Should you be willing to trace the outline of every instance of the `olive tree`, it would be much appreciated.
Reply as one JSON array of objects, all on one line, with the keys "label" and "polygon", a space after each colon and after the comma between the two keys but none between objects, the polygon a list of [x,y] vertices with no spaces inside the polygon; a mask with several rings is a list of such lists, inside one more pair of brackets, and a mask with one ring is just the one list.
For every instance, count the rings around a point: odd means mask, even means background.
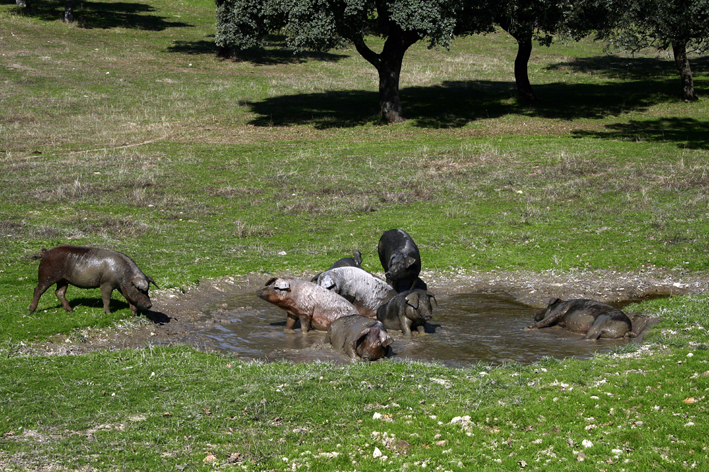
[{"label": "olive tree", "polygon": [[563,22],[565,15],[571,8],[571,2],[567,0],[506,0],[494,2],[492,9],[496,23],[517,41],[518,49],[514,65],[514,72],[519,98],[527,102],[536,102],[537,98],[530,84],[528,73],[528,65],[533,46],[533,40],[537,40],[541,45],[548,46],[552,43],[554,37],[563,27]]},{"label": "olive tree", "polygon": [[[379,96],[380,114],[383,121],[392,123],[404,120],[399,92],[400,75],[403,59],[407,49],[420,40],[427,40],[429,47],[448,47],[454,37],[463,9],[461,0],[217,0],[217,31],[215,35],[215,42],[218,48],[242,50],[259,46],[270,32],[280,32],[285,35],[287,46],[296,51],[312,50],[324,51],[350,44],[354,45],[358,53],[377,69],[379,79]],[[374,50],[367,42],[367,36],[378,36],[386,39],[380,51]],[[468,19],[465,23],[467,33],[479,27],[475,20]]]},{"label": "olive tree", "polygon": [[692,101],[697,99],[688,54],[692,52],[702,53],[709,50],[709,0],[605,0],[605,7],[613,19],[606,28],[599,31],[599,36],[608,40],[611,46],[627,51],[636,52],[646,48],[655,48],[659,50],[667,50],[671,48],[681,81],[681,96],[684,100]]}]

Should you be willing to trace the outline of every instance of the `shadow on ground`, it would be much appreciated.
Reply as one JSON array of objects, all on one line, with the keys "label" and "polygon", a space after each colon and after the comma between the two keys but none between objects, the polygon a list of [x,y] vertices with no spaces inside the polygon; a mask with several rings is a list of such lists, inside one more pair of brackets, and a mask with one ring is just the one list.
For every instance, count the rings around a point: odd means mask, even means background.
[{"label": "shadow on ground", "polygon": [[[109,3],[85,1],[75,1],[73,10],[76,26],[87,29],[106,29],[117,28],[136,29],[152,31],[159,31],[175,27],[192,27],[188,23],[170,21],[165,17],[152,14],[156,9],[146,3],[132,2],[115,2]],[[65,2],[46,0],[29,0],[29,6],[18,10],[19,14],[36,18],[45,21],[56,21],[64,18]]]}]

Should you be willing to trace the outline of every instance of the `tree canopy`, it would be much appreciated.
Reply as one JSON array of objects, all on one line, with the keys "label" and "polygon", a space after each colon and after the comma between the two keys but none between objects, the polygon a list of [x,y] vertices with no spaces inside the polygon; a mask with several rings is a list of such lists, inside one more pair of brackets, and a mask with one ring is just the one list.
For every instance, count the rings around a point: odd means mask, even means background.
[{"label": "tree canopy", "polygon": [[680,75],[682,88],[681,95],[684,100],[696,100],[697,96],[694,88],[693,79],[688,57],[688,53],[695,52],[700,53],[709,50],[709,0],[591,0],[599,8],[605,8],[610,20],[603,29],[599,30],[599,36],[609,41],[611,46],[624,50],[635,52],[647,48],[666,50],[672,48],[674,59]]},{"label": "tree canopy", "polygon": [[[379,102],[381,119],[387,122],[398,122],[404,120],[399,93],[400,72],[404,56],[408,48],[420,40],[427,40],[429,47],[448,47],[456,33],[472,33],[492,28],[489,22],[477,22],[474,16],[467,16],[463,22],[464,13],[476,12],[475,4],[484,2],[461,2],[457,0],[218,0],[216,45],[221,48],[241,50],[259,46],[268,33],[278,30],[285,35],[287,46],[297,51],[311,50],[322,51],[352,43],[360,55],[377,69],[379,77]],[[381,51],[376,51],[368,45],[365,37],[369,35],[386,38]]]}]

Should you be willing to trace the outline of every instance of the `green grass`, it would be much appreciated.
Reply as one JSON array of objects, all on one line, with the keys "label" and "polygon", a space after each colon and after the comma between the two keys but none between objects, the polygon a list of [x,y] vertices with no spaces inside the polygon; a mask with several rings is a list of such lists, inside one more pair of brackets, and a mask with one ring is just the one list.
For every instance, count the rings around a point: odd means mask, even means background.
[{"label": "green grass", "polygon": [[[75,313],[65,314],[50,289],[33,315],[27,313],[38,270],[34,256],[41,248],[69,242],[107,247],[129,254],[162,287],[186,287],[206,278],[254,273],[291,274],[318,270],[359,248],[366,268],[377,272],[376,242],[384,229],[404,228],[418,241],[425,269],[440,272],[603,269],[707,272],[709,259],[708,107],[706,98],[691,104],[678,101],[679,81],[671,59],[654,53],[632,57],[603,55],[602,46],[588,41],[534,48],[529,75],[542,104],[531,109],[515,101],[512,65],[517,46],[505,33],[457,39],[449,52],[416,45],[405,56],[401,88],[406,124],[378,126],[376,71],[351,49],[297,57],[274,46],[233,60],[217,59],[213,45],[214,2],[207,1],[89,2],[76,9],[77,25],[60,23],[62,4],[43,0],[24,13],[8,2],[0,6],[0,371],[0,463],[3,467],[40,470],[44,467],[153,470],[215,468],[204,460],[212,452],[221,468],[343,470],[466,469],[585,470],[674,470],[708,466],[701,419],[706,413],[706,297],[681,297],[642,304],[635,310],[665,317],[648,347],[631,345],[615,356],[489,369],[481,365],[458,371],[430,365],[385,362],[341,367],[329,365],[245,364],[228,357],[179,348],[96,353],[77,357],[22,357],[22,344],[91,326],[110,326],[132,317],[126,303],[115,294],[111,315],[103,315],[98,290],[68,289]],[[706,57],[691,58],[699,96],[709,95]],[[469,431],[450,420],[470,414]],[[388,459],[371,457],[376,445]],[[227,463],[233,452],[244,462]]]},{"label": "green grass", "polygon": [[[681,470],[693,466],[700,470],[709,464],[703,421],[707,414],[708,338],[705,325],[707,297],[680,297],[643,304],[645,311],[664,317],[652,340],[640,349],[621,348],[612,355],[600,355],[588,361],[547,359],[530,366],[511,364],[495,368],[477,364],[465,369],[451,369],[433,364],[386,362],[340,366],[327,364],[245,363],[227,355],[205,354],[186,348],[155,348],[74,356],[16,358],[8,355],[0,361],[0,373],[4,381],[0,389],[0,463],[38,470],[52,462],[63,468],[163,470],[180,469],[201,470],[371,470],[437,470],[616,470]],[[386,457],[374,457],[376,447]]]}]

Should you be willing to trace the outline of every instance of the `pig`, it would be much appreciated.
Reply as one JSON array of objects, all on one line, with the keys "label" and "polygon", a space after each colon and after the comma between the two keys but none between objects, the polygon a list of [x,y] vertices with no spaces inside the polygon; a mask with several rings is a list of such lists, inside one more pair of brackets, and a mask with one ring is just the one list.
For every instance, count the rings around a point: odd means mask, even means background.
[{"label": "pig", "polygon": [[[342,258],[338,260],[331,265],[328,270],[331,269],[341,267],[361,267],[362,260],[361,251],[355,250],[352,257]],[[323,272],[317,274],[311,278],[311,282],[316,283],[318,278]]]},{"label": "pig", "polygon": [[432,318],[432,307],[431,300],[437,301],[432,293],[425,290],[416,289],[405,292],[401,292],[384,304],[380,306],[377,312],[377,319],[383,323],[386,329],[391,330],[401,330],[405,336],[411,336],[412,330],[415,329],[420,333],[425,332],[425,324]]},{"label": "pig", "polygon": [[56,284],[55,294],[67,312],[73,311],[65,296],[69,284],[81,288],[101,288],[103,307],[105,314],[110,314],[109,304],[113,290],[117,289],[128,302],[132,312],[135,316],[139,310],[146,311],[153,307],[148,292],[150,283],[159,288],[152,278],[144,274],[132,259],[125,254],[107,249],[68,245],[61,245],[49,250],[41,249],[38,273],[38,284],[34,290],[34,296],[29,309],[30,313],[34,312],[43,293],[52,285]]},{"label": "pig", "polygon": [[331,269],[341,267],[361,267],[362,261],[362,256],[360,250],[354,250],[352,258],[342,258],[338,260],[328,268]]},{"label": "pig", "polygon": [[331,343],[334,349],[341,351],[353,359],[359,358],[365,361],[373,361],[386,356],[393,341],[382,323],[374,319],[358,315],[340,318],[332,322],[328,330],[325,341]]},{"label": "pig", "polygon": [[338,318],[358,314],[357,309],[348,301],[339,295],[311,282],[292,278],[272,278],[266,282],[265,287],[256,293],[259,297],[279,307],[287,312],[286,331],[292,331],[296,321],[301,320],[301,333],[305,335],[312,328],[318,330],[327,331],[331,323]]},{"label": "pig", "polygon": [[356,267],[339,267],[324,272],[319,275],[315,283],[342,296],[352,303],[358,310],[361,315],[376,319],[376,311],[381,305],[397,294],[387,283],[364,270]]},{"label": "pig", "polygon": [[632,323],[628,316],[620,310],[609,305],[597,301],[585,299],[574,299],[566,301],[556,298],[549,301],[548,307],[535,314],[534,318],[536,322],[525,329],[536,329],[556,324],[573,332],[584,333],[587,340],[596,340],[600,338],[612,338],[633,337],[637,336],[632,330]]},{"label": "pig", "polygon": [[378,252],[380,261],[385,272],[386,281],[398,292],[402,292],[415,288],[427,289],[426,285],[419,277],[421,269],[421,260],[419,250],[412,237],[402,229],[392,229],[383,233],[378,244]]}]

